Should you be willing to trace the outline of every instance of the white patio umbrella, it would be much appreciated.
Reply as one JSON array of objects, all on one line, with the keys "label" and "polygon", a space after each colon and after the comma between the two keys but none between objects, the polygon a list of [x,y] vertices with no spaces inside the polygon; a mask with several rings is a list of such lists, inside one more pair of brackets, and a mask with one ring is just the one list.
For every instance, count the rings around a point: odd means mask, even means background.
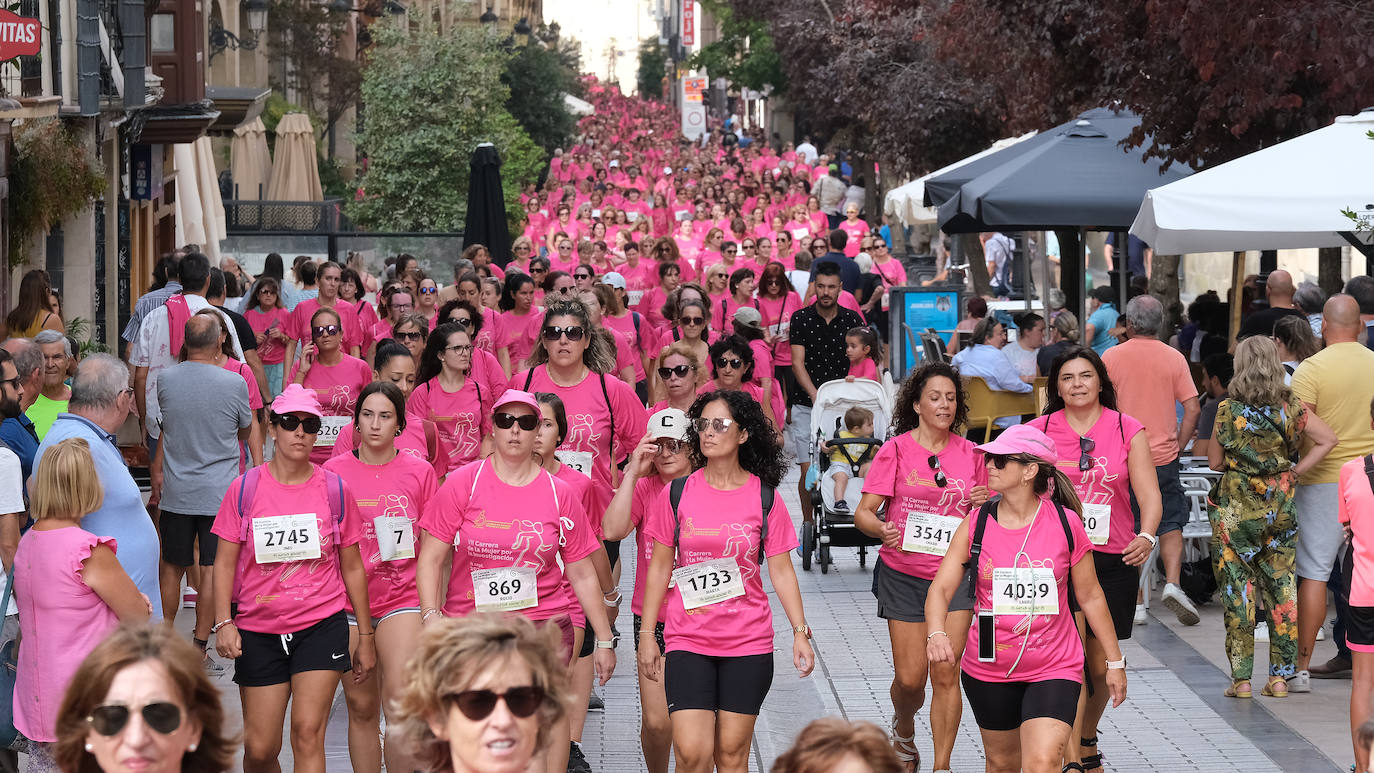
[{"label": "white patio umbrella", "polygon": [[1374,107],[1357,115],[1340,117],[1331,125],[1216,166],[1147,192],[1131,231],[1161,254],[1352,246],[1374,260],[1374,233],[1352,233],[1353,223],[1341,213],[1347,209],[1374,216],[1374,140],[1367,136],[1374,128]]},{"label": "white patio umbrella", "polygon": [[572,114],[579,116],[583,116],[595,114],[595,109],[593,105],[573,95],[564,93],[564,102]]},{"label": "white patio umbrella", "polygon": [[946,166],[917,179],[904,184],[890,191],[885,198],[884,212],[890,216],[894,216],[905,226],[936,223],[938,218],[938,208],[924,206],[924,185],[926,180],[945,173],[1034,136],[1037,132],[1030,132],[1020,136],[1000,140],[987,149]]}]

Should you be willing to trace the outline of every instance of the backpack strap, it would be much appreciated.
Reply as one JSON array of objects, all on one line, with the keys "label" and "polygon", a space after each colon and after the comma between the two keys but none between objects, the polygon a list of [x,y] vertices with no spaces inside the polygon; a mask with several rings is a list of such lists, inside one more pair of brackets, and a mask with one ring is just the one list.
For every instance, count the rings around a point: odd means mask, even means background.
[{"label": "backpack strap", "polygon": [[339,542],[340,526],[344,516],[343,489],[342,478],[336,473],[330,470],[325,470],[326,492],[328,504],[331,516],[333,543],[337,549]]},{"label": "backpack strap", "polygon": [[976,582],[983,537],[989,516],[995,519],[998,504],[1000,500],[994,500],[985,503],[980,507],[975,517],[974,531],[970,543],[970,552],[969,559],[964,564],[965,570],[972,568],[974,572],[974,581],[969,584],[970,600],[976,600]]},{"label": "backpack strap", "polygon": [[527,370],[527,374],[522,391],[528,392],[531,384],[535,368],[531,366],[531,368]]},{"label": "backpack strap", "polygon": [[237,509],[240,520],[240,544],[247,541],[250,528],[250,520],[246,515],[245,502],[250,503],[254,501],[261,474],[262,467],[258,466],[247,470],[241,478],[239,495],[237,501]]},{"label": "backpack strap", "polygon": [[601,390],[607,406],[610,426],[610,433],[608,441],[608,447],[610,458],[609,462],[612,468],[616,466],[615,445],[615,421],[613,407],[608,391],[605,374],[598,374]]},{"label": "backpack strap", "polygon": [[675,565],[676,563],[676,552],[680,539],[680,522],[679,507],[687,479],[686,476],[674,479],[670,484],[670,503],[672,508],[674,529],[673,530],[673,545],[675,552]]},{"label": "backpack strap", "polygon": [[1364,456],[1364,469],[1371,486],[1371,489],[1374,489],[1374,454]]},{"label": "backpack strap", "polygon": [[428,455],[428,459],[432,465],[438,458],[438,447],[437,426],[431,421],[422,419],[422,427]]},{"label": "backpack strap", "polygon": [[760,534],[759,553],[758,561],[760,566],[764,565],[766,559],[765,549],[769,528],[769,517],[775,501],[776,492],[774,488],[765,484],[760,479],[760,488],[762,515]]},{"label": "backpack strap", "polygon": [[641,316],[638,312],[630,311],[636,336],[636,346],[640,345],[641,327]]}]

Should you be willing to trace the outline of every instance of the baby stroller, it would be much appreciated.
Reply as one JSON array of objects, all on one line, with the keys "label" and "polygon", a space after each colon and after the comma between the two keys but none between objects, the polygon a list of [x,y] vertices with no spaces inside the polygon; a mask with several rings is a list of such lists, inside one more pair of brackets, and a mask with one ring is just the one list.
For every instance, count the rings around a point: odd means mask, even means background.
[{"label": "baby stroller", "polygon": [[[862,495],[863,481],[858,472],[863,463],[871,459],[888,435],[892,419],[893,398],[891,388],[874,380],[860,379],[850,382],[840,379],[827,382],[818,389],[811,416],[810,431],[815,440],[811,448],[811,480],[808,485],[815,510],[813,522],[803,524],[801,543],[803,570],[810,570],[814,553],[823,574],[829,571],[832,547],[858,547],[860,567],[866,565],[867,547],[879,545],[880,541],[861,532],[854,524],[854,515]],[[852,407],[862,407],[872,412],[874,417],[874,436],[870,438],[847,438],[835,440],[844,428],[844,414]],[[835,507],[833,475],[840,465],[831,462],[831,453],[839,446],[851,468],[844,496],[848,511],[837,511]],[[864,453],[853,459],[843,446],[864,445]]]}]

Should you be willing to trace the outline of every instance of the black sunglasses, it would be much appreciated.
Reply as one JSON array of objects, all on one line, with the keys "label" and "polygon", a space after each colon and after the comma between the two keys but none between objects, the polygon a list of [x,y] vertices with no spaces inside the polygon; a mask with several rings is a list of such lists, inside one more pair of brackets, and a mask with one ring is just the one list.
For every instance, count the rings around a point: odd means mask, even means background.
[{"label": "black sunglasses", "polygon": [[552,342],[557,341],[565,335],[570,342],[576,342],[583,338],[585,331],[583,327],[574,325],[575,326],[547,326],[543,327],[541,333],[544,340]]},{"label": "black sunglasses", "polygon": [[447,322],[455,324],[465,328],[472,326],[472,318],[464,316],[462,317],[450,317]]},{"label": "black sunglasses", "polygon": [[[121,704],[109,704],[94,708],[86,719],[90,727],[101,736],[111,737],[117,735],[126,727],[133,711],[129,706]],[[182,711],[177,705],[169,702],[154,702],[143,705],[139,710],[147,727],[163,735],[171,734],[180,727],[182,719]]]},{"label": "black sunglasses", "polygon": [[1030,464],[1024,457],[1007,454],[989,454],[987,457],[992,463],[996,469],[1001,470],[1005,468],[1009,462],[1016,462],[1022,464]]},{"label": "black sunglasses", "polygon": [[279,415],[275,423],[285,431],[291,432],[295,431],[298,427],[302,428],[308,434],[318,434],[322,425],[322,421],[320,417],[312,416],[301,418],[291,414]]},{"label": "black sunglasses", "polygon": [[670,376],[675,375],[681,378],[685,378],[692,370],[691,366],[687,365],[680,365],[671,367],[660,367],[656,370],[660,378],[666,381]]},{"label": "black sunglasses", "polygon": [[535,430],[539,422],[539,417],[532,414],[525,414],[518,417],[512,414],[504,412],[498,412],[493,415],[493,422],[495,426],[501,429],[510,429],[513,425],[517,424],[521,430],[527,431],[531,431]]},{"label": "black sunglasses", "polygon": [[339,325],[335,324],[313,326],[312,330],[314,337],[318,338],[320,337],[338,335],[341,329]]},{"label": "black sunglasses", "polygon": [[735,358],[727,358],[723,357],[715,360],[716,368],[722,368],[727,367],[738,370],[743,367],[743,360],[737,357]]},{"label": "black sunglasses", "polygon": [[590,274],[582,273],[577,273],[573,275],[575,280],[584,280],[592,278]]},{"label": "black sunglasses", "polygon": [[1079,437],[1080,457],[1078,464],[1079,470],[1085,472],[1092,467],[1093,461],[1090,455],[1095,449],[1095,440],[1087,437]]},{"label": "black sunglasses", "polygon": [[470,690],[446,696],[445,700],[456,706],[469,721],[482,721],[494,711],[498,700],[504,700],[511,714],[519,718],[527,718],[533,715],[542,703],[545,697],[544,688],[537,686],[512,687],[501,693],[488,690]]},{"label": "black sunglasses", "polygon": [[948,484],[947,477],[942,471],[940,461],[937,455],[932,454],[928,457],[927,464],[934,473],[934,480],[937,486],[944,489]]},{"label": "black sunglasses", "polygon": [[394,333],[394,338],[405,340],[421,340],[424,334],[418,331],[416,332],[398,332]]},{"label": "black sunglasses", "polygon": [[679,324],[683,326],[695,326],[704,324],[704,317],[691,316],[693,317],[679,317]]}]

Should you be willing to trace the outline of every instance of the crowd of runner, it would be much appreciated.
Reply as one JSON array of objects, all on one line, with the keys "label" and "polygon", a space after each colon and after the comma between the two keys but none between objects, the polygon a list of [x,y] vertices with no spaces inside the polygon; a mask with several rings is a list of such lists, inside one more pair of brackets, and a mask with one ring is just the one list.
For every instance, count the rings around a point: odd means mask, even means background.
[{"label": "crowd of runner", "polygon": [[[527,220],[504,267],[476,243],[432,275],[411,255],[391,256],[374,276],[359,255],[341,263],[269,255],[257,277],[188,248],[166,257],[123,333],[124,355],[75,356],[41,270],[25,276],[0,355],[0,554],[8,570],[4,640],[18,640],[13,723],[29,770],[226,770],[240,753],[244,770],[273,771],[287,742],[297,771],[323,771],[329,710],[342,681],[354,771],[427,769],[590,771],[580,741],[595,687],[638,671],[644,768],[653,771],[746,771],[755,723],[774,678],[775,635],[765,573],[792,630],[791,668],[806,678],[817,662],[793,561],[799,537],[779,487],[795,463],[804,521],[813,518],[808,465],[845,444],[817,448],[809,417],[820,386],[837,380],[885,382],[887,289],[908,283],[885,232],[862,219],[866,190],[843,159],[718,128],[698,143],[677,140],[675,113],[592,82],[579,143],[552,158],[546,181],[523,192]],[[809,729],[773,770],[949,770],[965,696],[973,709],[989,771],[1101,771],[1096,728],[1106,707],[1128,697],[1122,646],[1136,620],[1141,567],[1179,531],[1177,462],[1197,399],[1151,349],[1129,365],[1063,338],[1039,367],[1049,384],[1045,413],[980,445],[963,437],[970,401],[959,369],[939,361],[920,366],[897,389],[890,438],[851,474],[863,480],[852,522],[880,545],[872,589],[890,634],[892,723],[884,729],[826,719]],[[1328,345],[1286,379],[1279,350],[1266,334],[1241,343],[1207,456],[1222,474],[1212,512],[1236,697],[1248,697],[1256,608],[1268,611],[1272,654],[1264,694],[1281,697],[1308,677],[1292,631],[1318,596],[1295,591],[1293,548],[1299,529],[1292,490],[1325,485],[1336,535],[1309,549],[1324,618],[1326,581],[1346,533],[1355,532],[1354,576],[1342,639],[1353,653],[1352,729],[1367,718],[1374,634],[1373,557],[1361,541],[1374,515],[1371,406],[1374,354],[1358,343],[1361,305],[1345,294],[1330,299],[1320,329]],[[115,440],[133,415],[151,476],[145,496]],[[1123,352],[1158,331],[1148,297],[1124,312]],[[1179,394],[1185,417],[1132,414],[1129,391]],[[242,735],[231,739],[215,683],[230,667],[242,701]],[[1177,554],[1166,551],[1166,606],[1196,623],[1196,609],[1178,592]],[[844,440],[874,435],[873,416],[846,416]],[[616,663],[621,630],[633,633],[635,663]],[[169,626],[193,598],[190,642]],[[929,702],[931,738],[916,739],[915,714]],[[827,480],[844,515],[847,478]],[[622,590],[622,563],[634,560],[633,583]]]}]

